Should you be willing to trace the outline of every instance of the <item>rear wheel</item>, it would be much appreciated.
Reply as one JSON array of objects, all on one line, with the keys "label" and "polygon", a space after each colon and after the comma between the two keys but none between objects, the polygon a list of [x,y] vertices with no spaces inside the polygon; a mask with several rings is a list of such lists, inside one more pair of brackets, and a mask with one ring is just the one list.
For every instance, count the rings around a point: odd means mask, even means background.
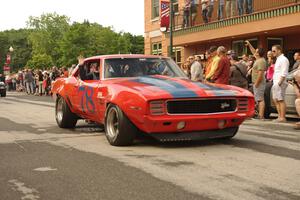
[{"label": "rear wheel", "polygon": [[63,98],[59,96],[56,101],[56,111],[55,116],[56,114],[56,119],[57,123],[60,128],[74,128],[76,125],[78,118],[74,113],[72,113],[68,105],[64,99],[65,98]]},{"label": "rear wheel", "polygon": [[137,134],[138,130],[132,123],[118,106],[114,105],[110,105],[107,109],[105,121],[105,131],[106,137],[109,143],[114,146],[127,146],[132,144]]}]

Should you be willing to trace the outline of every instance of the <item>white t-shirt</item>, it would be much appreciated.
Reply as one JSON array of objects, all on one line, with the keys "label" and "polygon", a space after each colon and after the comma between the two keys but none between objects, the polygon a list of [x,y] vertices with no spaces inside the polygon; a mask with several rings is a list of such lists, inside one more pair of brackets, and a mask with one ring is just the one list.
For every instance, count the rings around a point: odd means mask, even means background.
[{"label": "white t-shirt", "polygon": [[203,79],[203,69],[201,63],[197,62],[199,61],[194,61],[191,66],[191,80],[196,81],[202,81]]},{"label": "white t-shirt", "polygon": [[281,78],[282,77],[286,77],[288,75],[289,65],[289,60],[282,54],[278,57],[277,58],[274,69],[273,82],[275,84],[279,83]]}]

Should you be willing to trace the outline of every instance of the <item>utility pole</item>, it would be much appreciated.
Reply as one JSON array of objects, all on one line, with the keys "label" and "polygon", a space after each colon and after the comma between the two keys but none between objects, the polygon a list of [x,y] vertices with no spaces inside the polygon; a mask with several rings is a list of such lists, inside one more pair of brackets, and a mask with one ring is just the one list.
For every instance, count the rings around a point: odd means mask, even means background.
[{"label": "utility pole", "polygon": [[169,26],[170,32],[170,38],[169,53],[169,57],[173,58],[173,15],[174,17],[173,13],[174,11],[173,4],[173,0],[170,0],[170,22]]}]

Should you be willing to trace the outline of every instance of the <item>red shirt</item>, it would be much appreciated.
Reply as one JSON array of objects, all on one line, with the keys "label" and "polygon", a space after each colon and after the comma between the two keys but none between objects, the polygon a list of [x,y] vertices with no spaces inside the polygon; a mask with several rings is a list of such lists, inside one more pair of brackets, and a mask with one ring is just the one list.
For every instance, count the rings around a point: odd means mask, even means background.
[{"label": "red shirt", "polygon": [[226,56],[222,56],[219,62],[218,67],[215,72],[212,79],[213,79],[215,83],[222,84],[229,84],[230,66],[231,65],[229,60]]}]

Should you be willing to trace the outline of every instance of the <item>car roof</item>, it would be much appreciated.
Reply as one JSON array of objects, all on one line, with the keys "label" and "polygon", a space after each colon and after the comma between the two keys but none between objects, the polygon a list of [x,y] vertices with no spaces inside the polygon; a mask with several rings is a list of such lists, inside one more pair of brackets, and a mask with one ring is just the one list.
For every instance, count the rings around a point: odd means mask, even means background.
[{"label": "car roof", "polygon": [[137,54],[114,54],[112,55],[100,55],[86,58],[85,60],[101,59],[118,58],[168,58],[164,56],[151,55]]}]

